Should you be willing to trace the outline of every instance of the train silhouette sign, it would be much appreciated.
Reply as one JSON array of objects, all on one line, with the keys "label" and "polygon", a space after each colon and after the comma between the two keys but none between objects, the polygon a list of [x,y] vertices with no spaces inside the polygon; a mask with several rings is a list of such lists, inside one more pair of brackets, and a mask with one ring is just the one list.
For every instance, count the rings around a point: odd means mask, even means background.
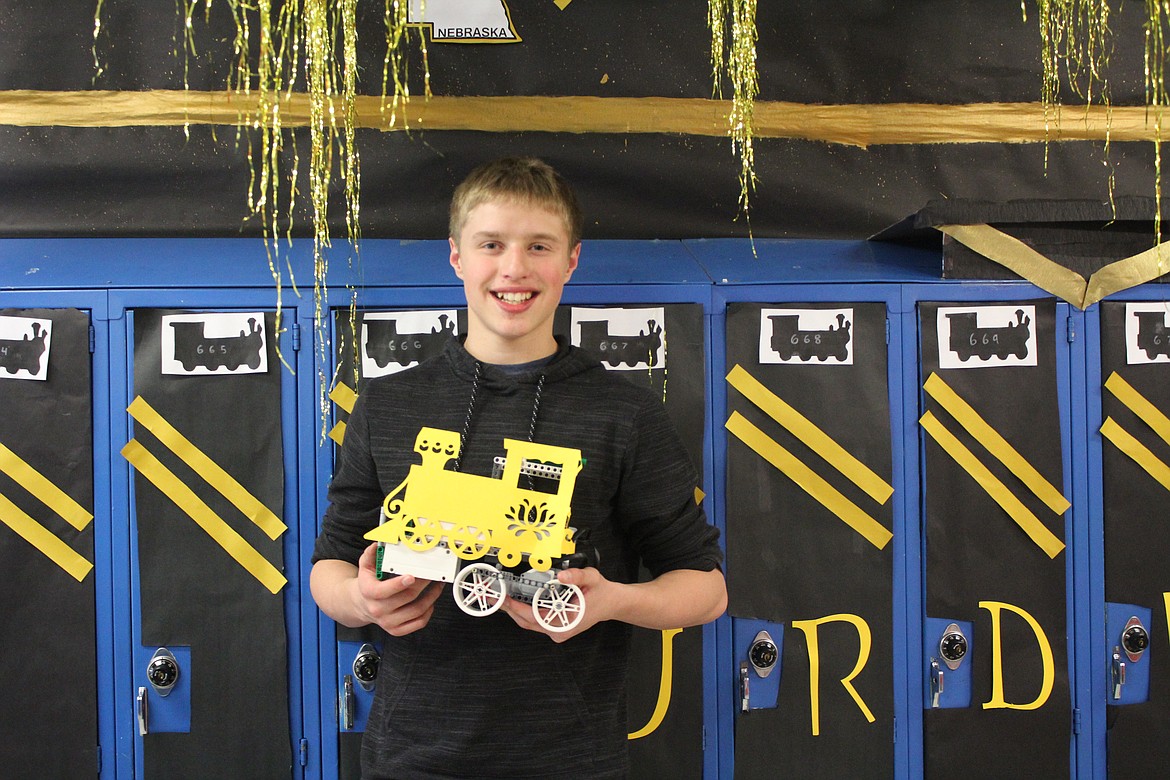
[{"label": "train silhouette sign", "polygon": [[761,364],[853,365],[853,312],[852,308],[814,309],[789,308],[779,309],[763,308],[761,312],[760,327],[759,360]]},{"label": "train silhouette sign", "polygon": [[937,326],[939,349],[939,367],[945,369],[977,368],[1009,366],[1037,366],[1037,346],[1035,326],[1035,305],[1002,305],[943,307],[938,308]]},{"label": "train silhouette sign", "polygon": [[639,308],[604,308],[596,309],[573,307],[571,321],[571,339],[573,344],[597,356],[608,370],[644,370],[664,367],[667,336],[665,329],[665,309],[661,307]]},{"label": "train silhouette sign", "polygon": [[1170,363],[1170,326],[1167,322],[1170,317],[1170,303],[1162,302],[1136,302],[1126,304],[1125,317],[1125,338],[1127,358],[1127,364]]},{"label": "train silhouette sign", "polygon": [[167,315],[162,318],[162,373],[166,375],[228,375],[268,372],[265,315],[261,312],[205,313]]},{"label": "train silhouette sign", "polygon": [[386,312],[367,312],[363,315],[361,329],[361,375],[366,378],[392,374],[413,366],[429,357],[440,353],[448,339],[457,333],[457,312],[453,309]]},{"label": "train silhouette sign", "polygon": [[47,380],[48,357],[51,341],[52,320],[24,317],[0,316],[0,378],[5,379]]}]

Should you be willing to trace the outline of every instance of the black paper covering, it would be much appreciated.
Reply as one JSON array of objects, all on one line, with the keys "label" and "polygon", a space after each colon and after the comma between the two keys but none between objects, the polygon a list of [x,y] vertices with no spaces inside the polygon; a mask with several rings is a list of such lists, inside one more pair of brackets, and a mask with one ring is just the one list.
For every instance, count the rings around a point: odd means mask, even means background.
[{"label": "black paper covering", "polygon": [[[292,768],[284,593],[273,595],[140,473],[135,473],[136,534],[139,564],[142,641],[146,646],[190,645],[191,664],[192,706],[190,733],[153,733],[144,737],[145,776],[167,778],[288,778]],[[284,521],[283,492],[280,365],[275,353],[274,314],[266,314],[268,373],[226,376],[170,376],[161,374],[161,317],[178,311],[138,310],[134,312],[134,393],[144,398],[156,411]],[[138,423],[133,435],[247,541],[279,569],[283,570],[282,538],[271,540]]]},{"label": "black paper covering", "polygon": [[[477,163],[502,154],[531,153],[548,158],[578,186],[587,209],[586,238],[746,237],[749,224],[737,215],[738,164],[725,137],[674,135],[450,132],[415,126],[409,134],[359,130],[363,182],[362,229],[367,238],[446,238],[446,205],[453,186]],[[1037,102],[1042,86],[1038,13],[1007,0],[980,7],[963,0],[927,0],[842,5],[815,0],[760,3],[757,15],[760,100],[818,104]],[[247,217],[247,147],[232,128],[199,126],[91,128],[0,126],[0,233],[11,235],[260,235],[261,225]],[[934,198],[1111,198],[1101,143],[929,144],[859,148],[804,140],[761,139],[756,142],[756,187],[750,225],[755,237],[864,238],[901,219]],[[699,0],[558,3],[509,1],[508,6],[522,44],[429,44],[432,90],[443,97],[485,95],[710,98],[712,91],[707,3]],[[94,0],[57,0],[50,15],[37,4],[8,3],[0,12],[0,83],[7,89],[83,90],[225,89],[235,33],[226,5],[212,4],[209,24],[196,12],[192,33],[200,56],[184,63],[180,11],[174,4],[104,0],[97,52],[106,70],[94,77]],[[1116,44],[1107,73],[1115,105],[1143,104],[1142,3],[1126,3],[1109,14]],[[1115,178],[1114,196],[1153,194],[1153,144],[1114,142],[1108,156]],[[358,4],[362,94],[379,95],[384,41],[381,4]],[[412,100],[423,94],[421,54],[409,45]],[[298,129],[302,177],[308,177],[308,133]],[[335,207],[330,216],[335,236],[345,235],[344,214]],[[298,233],[311,232],[306,206],[297,210]],[[1065,90],[1065,103],[1079,105],[1083,99]],[[283,164],[292,166],[290,143]]]},{"label": "black paper covering", "polygon": [[[893,720],[892,541],[880,551],[742,442],[729,433],[727,459],[727,565],[730,615],[785,623],[778,707],[736,715],[735,760],[736,778],[821,777],[890,777],[893,771]],[[886,481],[892,478],[886,335],[886,309],[884,303],[852,302],[825,304],[732,304],[727,311],[727,371],[738,364]],[[824,365],[814,359],[800,364],[759,364],[760,321],[762,308],[853,309],[853,365]],[[892,500],[881,506],[827,464],[813,451],[729,386],[727,417],[736,410],[888,529],[892,529]],[[804,633],[791,627],[794,620],[813,620],[840,613],[859,615],[869,626],[873,641],[868,663],[852,683],[877,720],[870,724],[839,681],[849,674],[858,661],[858,631],[848,623],[828,623],[819,627],[820,683],[820,735],[812,735],[808,647]]]},{"label": "black paper covering", "polygon": [[[1167,618],[1163,593],[1170,590],[1166,561],[1170,548],[1170,529],[1166,521],[1166,490],[1132,460],[1107,441],[1103,442],[1102,474],[1104,503],[1105,601],[1151,607],[1153,620],[1148,627],[1151,643],[1144,660],[1151,664],[1149,701],[1108,709],[1107,759],[1110,778],[1153,777],[1162,772],[1170,759],[1170,745],[1165,738],[1170,716],[1170,648],[1167,644]],[[1165,413],[1170,411],[1170,364],[1127,364],[1124,320],[1126,305],[1122,302],[1103,302],[1100,307],[1101,327],[1102,381],[1116,371],[1128,384]],[[1167,460],[1166,444],[1145,424],[1107,390],[1102,389],[1103,417],[1111,417],[1163,461]],[[1093,661],[1095,673],[1105,674],[1105,658]],[[1108,650],[1118,643],[1118,637],[1107,637]]]},{"label": "black paper covering", "polygon": [[[972,703],[969,708],[925,710],[924,715],[925,775],[942,776],[958,768],[970,777],[1045,777],[1068,776],[1071,727],[1066,629],[1066,550],[1051,560],[939,445],[923,430],[925,466],[926,615],[974,622],[974,639],[971,644]],[[1038,366],[940,370],[936,323],[938,307],[958,304],[920,303],[922,383],[935,371],[1054,486],[1063,491],[1062,443],[1057,399],[1055,305],[1051,300],[1027,301],[1037,306],[1034,326],[1038,345]],[[1055,667],[1054,687],[1048,701],[1036,711],[981,708],[991,697],[991,614],[977,605],[984,600],[1005,602],[1022,608],[1040,623],[1051,645]],[[1033,631],[1020,617],[1005,610],[1001,620],[1005,701],[1023,704],[1034,700],[1041,687],[1040,654]],[[924,404],[1067,545],[1064,524],[927,395]]]},{"label": "black paper covering", "polygon": [[[4,572],[0,614],[0,635],[4,646],[0,656],[0,770],[6,778],[93,777],[98,771],[95,580],[109,574],[94,570],[80,583],[7,527],[0,524],[0,571]],[[0,442],[92,513],[94,506],[91,376],[88,312],[69,309],[3,309],[0,315],[53,320],[47,381],[0,378]],[[87,559],[94,563],[94,522],[80,533],[4,473],[0,473],[0,493]]]}]

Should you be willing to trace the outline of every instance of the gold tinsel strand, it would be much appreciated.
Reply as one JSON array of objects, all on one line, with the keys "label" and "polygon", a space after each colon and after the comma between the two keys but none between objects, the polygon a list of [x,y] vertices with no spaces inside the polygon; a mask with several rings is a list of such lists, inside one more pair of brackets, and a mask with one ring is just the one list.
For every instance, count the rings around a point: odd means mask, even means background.
[{"label": "gold tinsel strand", "polygon": [[[750,197],[756,185],[754,158],[754,103],[759,93],[756,49],[757,31],[755,22],[757,6],[756,0],[709,0],[708,21],[712,36],[711,59],[713,72],[714,94],[722,95],[722,80],[725,74],[730,79],[732,87],[732,103],[729,119],[729,131],[733,152],[740,161],[738,205],[748,224],[750,236]],[[730,41],[726,35],[730,26]]]}]

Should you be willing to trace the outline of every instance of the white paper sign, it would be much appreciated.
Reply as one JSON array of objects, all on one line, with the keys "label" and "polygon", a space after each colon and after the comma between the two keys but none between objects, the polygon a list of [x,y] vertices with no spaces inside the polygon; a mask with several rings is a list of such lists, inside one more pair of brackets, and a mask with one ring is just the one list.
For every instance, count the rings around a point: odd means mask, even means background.
[{"label": "white paper sign", "polygon": [[1125,326],[1125,339],[1128,364],[1170,363],[1170,327],[1167,323],[1170,318],[1170,303],[1162,302],[1126,303]]},{"label": "white paper sign", "polygon": [[162,373],[166,375],[226,375],[264,373],[268,371],[265,319],[263,312],[227,313],[195,313],[163,316],[162,321],[161,344],[161,359]]},{"label": "white paper sign", "polygon": [[449,338],[457,333],[457,311],[445,310],[401,311],[391,312],[368,312],[364,314],[361,332],[361,373],[364,379],[396,373],[418,364],[422,358],[439,353]]},{"label": "white paper sign", "polygon": [[759,363],[767,364],[853,365],[853,308],[833,309],[775,309],[763,308],[761,312],[759,336]]},{"label": "white paper sign", "polygon": [[0,316],[0,379],[46,380],[51,342],[52,321],[47,319],[7,316]]},{"label": "white paper sign", "polygon": [[643,370],[664,367],[667,335],[665,331],[665,311],[663,307],[651,308],[575,308],[571,310],[570,340],[573,344],[599,356],[604,366],[610,370]]},{"label": "white paper sign", "polygon": [[937,328],[940,368],[947,369],[1037,365],[1037,346],[1035,326],[1035,305],[994,305],[990,306],[971,306],[939,307],[937,317]]}]

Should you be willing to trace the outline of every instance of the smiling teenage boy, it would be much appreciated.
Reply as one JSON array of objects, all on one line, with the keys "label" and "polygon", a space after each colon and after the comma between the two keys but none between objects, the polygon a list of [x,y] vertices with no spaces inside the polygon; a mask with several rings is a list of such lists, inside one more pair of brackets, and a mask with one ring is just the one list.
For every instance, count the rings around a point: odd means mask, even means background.
[{"label": "smiling teenage boy", "polygon": [[[311,592],[323,612],[345,626],[378,625],[388,633],[362,750],[363,778],[417,779],[573,776],[583,778],[622,778],[627,774],[625,693],[631,626],[660,629],[698,625],[718,618],[727,602],[717,535],[693,500],[697,477],[660,401],[647,391],[607,372],[595,359],[553,336],[553,316],[581,255],[582,214],[572,190],[552,168],[535,158],[507,158],[480,166],[457,188],[450,207],[450,263],[464,287],[468,318],[467,335],[448,342],[443,354],[408,371],[368,382],[353,409],[313,558]],[[586,464],[578,477],[572,501],[572,525],[599,551],[599,566],[561,571],[558,578],[583,590],[586,607],[583,620],[569,632],[551,633],[535,622],[529,605],[507,599],[500,614],[473,618],[460,610],[442,585],[407,575],[379,581],[374,572],[374,549],[362,536],[378,523],[382,499],[402,481],[414,460],[413,443],[421,426],[459,431],[463,448],[456,469],[488,476],[505,437],[579,449]],[[639,563],[648,569],[653,579],[638,583]]]}]

